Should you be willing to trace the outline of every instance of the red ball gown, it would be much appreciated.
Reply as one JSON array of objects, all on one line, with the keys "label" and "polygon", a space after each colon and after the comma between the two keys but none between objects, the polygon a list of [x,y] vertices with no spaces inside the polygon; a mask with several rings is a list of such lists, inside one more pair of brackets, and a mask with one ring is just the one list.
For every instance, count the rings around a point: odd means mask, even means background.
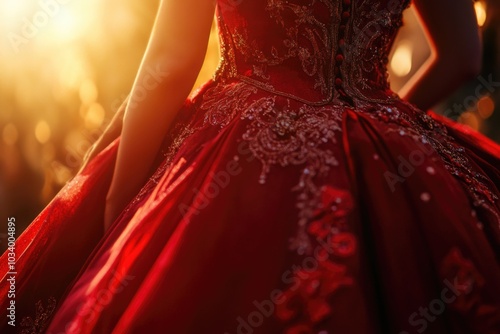
[{"label": "red ball gown", "polygon": [[[210,333],[229,334],[276,333],[297,334],[406,333],[500,333],[500,148],[485,137],[430,112],[423,112],[391,92],[387,79],[388,54],[409,0],[219,0],[216,5],[222,58],[217,74],[185,102],[169,132],[147,183],[105,234],[103,230],[103,211],[119,141],[115,141],[68,183],[16,242],[15,329],[3,318],[1,333]],[[0,307],[5,311],[11,301],[6,297],[10,286],[6,253],[1,259]]]}]

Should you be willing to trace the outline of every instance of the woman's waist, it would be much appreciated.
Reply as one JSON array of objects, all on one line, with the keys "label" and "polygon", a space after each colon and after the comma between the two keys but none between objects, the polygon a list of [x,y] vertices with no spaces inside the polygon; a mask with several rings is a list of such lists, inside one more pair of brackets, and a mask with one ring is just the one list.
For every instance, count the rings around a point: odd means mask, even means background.
[{"label": "woman's waist", "polygon": [[304,77],[301,72],[285,71],[278,73],[273,73],[264,77],[255,74],[255,71],[250,70],[244,71],[222,71],[219,69],[214,76],[213,85],[218,86],[218,90],[226,90],[230,91],[236,87],[244,87],[250,91],[255,91],[255,94],[260,97],[277,97],[313,106],[338,105],[349,105],[353,107],[357,106],[361,101],[376,103],[389,103],[400,98],[390,89],[389,85],[382,85],[374,81],[369,77],[346,77],[341,78],[333,76],[328,76],[319,82],[309,77]]}]

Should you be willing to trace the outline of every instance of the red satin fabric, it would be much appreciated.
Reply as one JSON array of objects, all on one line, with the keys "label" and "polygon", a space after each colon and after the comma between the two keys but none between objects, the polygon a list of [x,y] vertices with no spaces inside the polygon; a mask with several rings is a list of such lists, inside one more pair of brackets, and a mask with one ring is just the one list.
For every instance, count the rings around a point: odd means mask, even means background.
[{"label": "red satin fabric", "polygon": [[[183,106],[167,136],[148,183],[106,233],[102,231],[105,192],[111,180],[119,139],[113,143],[74,178],[17,240],[17,332],[78,333],[322,333],[498,333],[500,329],[500,202],[500,147],[488,139],[433,113],[426,114],[379,87],[371,95],[355,86],[356,74],[342,76],[343,84],[334,90],[335,99],[322,105],[312,105],[305,95],[292,96],[272,83],[266,89],[231,72],[226,65],[215,80],[207,83]],[[5,253],[0,260],[0,298],[2,310],[7,307],[7,262]],[[353,1],[352,15],[360,15],[363,4],[377,1]],[[218,2],[224,18],[233,17],[226,1]],[[241,49],[232,45],[236,63],[244,60]],[[251,21],[247,1],[238,13]],[[14,332],[2,318],[2,332]],[[304,5],[313,6],[317,2],[303,0]],[[227,22],[230,34],[238,30]],[[232,47],[226,38],[226,52]]]}]

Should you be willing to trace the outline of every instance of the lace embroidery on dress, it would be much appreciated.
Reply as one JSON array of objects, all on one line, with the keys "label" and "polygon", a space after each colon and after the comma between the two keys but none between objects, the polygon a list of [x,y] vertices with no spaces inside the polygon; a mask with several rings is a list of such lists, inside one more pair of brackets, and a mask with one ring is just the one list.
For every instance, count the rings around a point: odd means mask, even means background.
[{"label": "lace embroidery on dress", "polygon": [[[308,6],[292,3],[292,1],[278,0],[268,0],[266,10],[279,26],[284,28],[286,37],[282,42],[282,47],[273,46],[270,54],[266,55],[261,49],[256,41],[250,42],[245,28],[232,33],[236,48],[244,57],[246,61],[250,60],[257,63],[254,67],[256,74],[263,79],[270,79],[265,74],[268,67],[279,65],[291,58],[298,58],[302,66],[302,71],[315,79],[314,89],[318,88],[324,93],[328,93],[328,87],[324,73],[330,65],[331,34],[328,27],[314,16],[309,8],[316,2],[322,2],[330,13],[333,18],[334,6],[330,0],[322,0],[314,1]],[[293,25],[289,24],[289,20],[285,23],[283,16],[292,12],[296,18]],[[305,37],[309,43],[299,43],[299,37]]]},{"label": "lace embroidery on dress", "polygon": [[308,227],[308,233],[318,241],[314,253],[314,257],[308,257],[311,263],[305,260],[295,273],[295,284],[284,290],[283,295],[283,302],[277,305],[276,312],[277,318],[290,324],[285,333],[289,334],[302,333],[325,333],[324,322],[335,310],[329,301],[336,292],[343,288],[348,288],[354,285],[355,281],[348,270],[346,265],[338,261],[333,261],[329,255],[333,255],[337,259],[344,259],[349,260],[357,251],[357,237],[349,231],[348,218],[354,207],[353,199],[350,192],[323,185],[317,211],[313,211],[314,216]]},{"label": "lace embroidery on dress", "polygon": [[45,308],[41,300],[38,301],[35,306],[35,316],[33,317],[28,316],[23,318],[21,322],[21,334],[42,334],[45,330],[48,325],[56,307],[56,300],[54,297],[50,297],[47,302]]},{"label": "lace embroidery on dress", "polygon": [[314,216],[319,204],[323,191],[316,180],[327,175],[331,168],[337,166],[338,162],[333,153],[327,146],[337,143],[336,134],[342,130],[340,124],[344,108],[343,104],[320,107],[315,107],[280,97],[273,96],[251,99],[252,95],[257,93],[255,87],[246,83],[240,82],[233,85],[220,84],[206,91],[204,95],[204,102],[201,107],[206,110],[205,123],[220,126],[227,125],[238,113],[242,120],[248,120],[247,129],[243,135],[243,139],[248,142],[250,151],[262,163],[262,169],[259,181],[263,185],[272,165],[279,165],[283,167],[291,165],[303,165],[302,171],[298,178],[298,182],[292,190],[299,193],[296,206],[299,210],[298,232],[296,236],[290,240],[290,248],[301,254],[310,253],[312,248],[311,234],[308,230],[308,224]]},{"label": "lace embroidery on dress", "polygon": [[[333,42],[337,34],[338,5],[329,0],[312,0],[307,4],[294,3],[299,1],[275,0],[267,0],[264,10],[267,12],[267,16],[275,21],[277,29],[284,32],[279,45],[272,45],[269,50],[263,50],[258,41],[250,38],[246,26],[236,27],[230,32],[221,15],[217,16],[220,38],[222,60],[215,74],[214,79],[235,77],[250,84],[273,93],[313,105],[322,105],[331,100],[334,93],[333,86],[333,69],[334,63],[333,56],[336,46]],[[284,91],[270,83],[269,70],[276,66],[282,65],[289,60],[298,60],[301,66],[302,73],[314,79],[313,89],[321,91],[325,98],[318,102],[307,101],[306,99]],[[311,8],[323,4],[323,10],[328,12],[329,24],[319,21]],[[244,73],[239,73],[236,64],[239,58],[252,65],[252,69]],[[292,14],[294,19],[290,20]]]},{"label": "lace embroidery on dress", "polygon": [[[313,0],[305,4],[298,1],[274,0],[263,0],[267,16],[275,21],[276,27],[283,35],[279,44],[268,46],[264,49],[259,41],[252,38],[246,25],[239,25],[228,29],[222,15],[218,16],[222,60],[214,78],[234,77],[267,91],[312,105],[323,105],[340,96],[375,102],[391,102],[396,95],[373,96],[366,93],[378,90],[389,91],[387,64],[391,45],[398,30],[402,24],[402,13],[410,4],[409,0],[392,0],[384,5],[366,0],[353,1],[349,0],[335,2],[324,0]],[[273,67],[281,65],[289,61],[297,61],[301,72],[314,79],[313,89],[321,91],[323,98],[319,101],[308,101],[307,98],[286,92],[278,85],[271,83],[270,71]],[[316,17],[318,8],[329,12],[330,20],[321,21]],[[252,69],[240,74],[237,65],[238,61],[251,65]],[[232,11],[237,12],[234,3]]]},{"label": "lace embroidery on dress", "polygon": [[314,328],[320,328],[322,322],[326,320],[334,310],[328,301],[331,295],[341,288],[354,285],[354,279],[349,276],[346,266],[337,264],[329,261],[319,262],[318,269],[312,271],[303,269],[296,273],[296,277],[305,277],[294,290],[291,288],[283,292],[282,299],[285,301],[276,306],[276,316],[281,320],[292,324],[286,330],[285,334],[318,333],[329,333],[325,331],[314,331]]},{"label": "lace embroidery on dress", "polygon": [[234,117],[234,116],[245,107],[241,104],[245,103],[251,94],[257,93],[257,89],[258,88],[243,84],[236,84],[232,86],[218,85],[206,91],[203,97],[203,103],[201,104],[201,108],[207,111],[205,115],[204,124],[216,125],[222,127],[226,126]]},{"label": "lace embroidery on dress", "polygon": [[310,237],[307,231],[307,225],[317,208],[321,190],[314,180],[326,176],[331,167],[337,166],[338,162],[327,146],[337,142],[335,133],[342,131],[340,126],[341,120],[342,108],[338,106],[333,106],[317,108],[303,104],[300,108],[291,108],[287,106],[276,105],[276,97],[265,97],[252,102],[244,109],[241,118],[250,120],[247,130],[243,135],[243,139],[249,143],[249,147],[253,155],[262,163],[262,172],[259,180],[260,184],[264,184],[271,165],[279,165],[283,167],[290,165],[304,165],[302,172],[296,185],[292,190],[299,193],[296,206],[299,210],[299,228],[296,236],[291,240],[290,247],[300,254],[310,253],[311,247]]},{"label": "lace embroidery on dress", "polygon": [[257,92],[254,86],[243,82],[230,85],[221,83],[205,92],[202,107],[206,112],[205,123],[213,126],[228,125],[237,114],[243,120],[248,122],[242,138],[248,142],[249,149],[262,165],[259,183],[264,184],[272,165],[285,167],[290,165],[303,166],[296,185],[292,190],[298,194],[296,204],[299,213],[297,231],[289,241],[290,249],[295,251],[300,255],[319,253],[318,266],[313,272],[305,269],[294,273],[297,284],[283,291],[284,303],[276,308],[276,317],[290,324],[285,333],[312,333],[332,311],[327,299],[341,288],[352,286],[354,281],[344,264],[334,260],[331,256],[338,258],[348,258],[354,255],[357,249],[357,241],[355,235],[351,233],[348,220],[354,209],[354,202],[351,194],[347,191],[320,184],[321,178],[329,174],[329,170],[339,164],[333,152],[328,148],[337,143],[337,137],[341,130],[341,121],[345,106],[341,104],[321,107],[315,107],[278,96],[254,97]]},{"label": "lace embroidery on dress", "polygon": [[347,29],[346,35],[348,39],[343,48],[346,59],[341,66],[341,71],[346,75],[345,79],[346,83],[344,87],[350,97],[356,100],[360,99],[365,101],[385,103],[391,102],[395,96],[390,95],[379,98],[367,95],[363,90],[373,91],[378,89],[384,91],[390,90],[387,67],[391,46],[395,36],[403,23],[402,18],[404,9],[409,6],[410,1],[391,1],[383,7],[380,3],[366,0],[359,1],[353,1],[350,10],[350,20]]},{"label": "lace embroidery on dress", "polygon": [[450,249],[442,261],[439,271],[440,276],[446,287],[450,290],[449,294],[453,294],[452,300],[449,306],[450,310],[454,311],[460,316],[464,323],[471,333],[478,333],[483,332],[487,328],[498,328],[498,315],[500,310],[497,304],[493,304],[485,297],[484,288],[487,282],[472,260],[463,255],[459,248],[455,247]]}]

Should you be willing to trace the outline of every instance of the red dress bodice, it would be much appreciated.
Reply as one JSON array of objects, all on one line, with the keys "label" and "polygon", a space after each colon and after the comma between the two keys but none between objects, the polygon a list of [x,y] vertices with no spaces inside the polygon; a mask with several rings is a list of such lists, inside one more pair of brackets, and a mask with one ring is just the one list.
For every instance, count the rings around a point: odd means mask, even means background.
[{"label": "red dress bodice", "polygon": [[386,0],[382,1],[364,0],[353,1],[349,0],[254,0],[250,1],[232,0],[219,0],[218,5],[218,22],[221,33],[222,58],[218,75],[224,77],[235,77],[265,90],[310,104],[321,105],[327,104],[336,99],[343,99],[349,101],[366,98],[380,100],[389,99],[392,95],[389,89],[386,65],[388,61],[388,55],[396,34],[402,23],[402,12],[409,5],[409,0]]}]

